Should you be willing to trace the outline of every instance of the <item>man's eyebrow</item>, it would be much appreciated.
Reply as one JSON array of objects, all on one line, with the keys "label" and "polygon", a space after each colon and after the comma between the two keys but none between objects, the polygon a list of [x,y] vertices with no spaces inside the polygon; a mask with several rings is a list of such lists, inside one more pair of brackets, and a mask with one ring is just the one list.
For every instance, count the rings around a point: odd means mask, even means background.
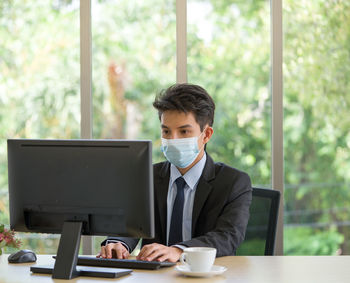
[{"label": "man's eyebrow", "polygon": [[[183,125],[177,128],[180,129],[193,128],[193,126],[189,124],[185,124],[187,125]],[[169,127],[163,124],[161,124],[161,128],[164,129],[169,129]]]},{"label": "man's eyebrow", "polygon": [[[186,124],[178,127],[179,129],[186,128],[193,128],[193,126],[189,124]],[[166,129],[170,128],[169,127],[163,124],[161,124],[161,128]]]},{"label": "man's eyebrow", "polygon": [[193,126],[189,124],[185,124],[187,125],[184,125],[177,128],[190,128],[188,127],[192,128]]}]

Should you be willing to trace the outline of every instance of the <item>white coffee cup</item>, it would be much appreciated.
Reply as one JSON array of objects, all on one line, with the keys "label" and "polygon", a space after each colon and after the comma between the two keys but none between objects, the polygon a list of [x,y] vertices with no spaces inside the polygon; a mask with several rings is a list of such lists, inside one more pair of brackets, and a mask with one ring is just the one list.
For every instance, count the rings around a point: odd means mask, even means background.
[{"label": "white coffee cup", "polygon": [[206,272],[210,271],[212,267],[215,260],[216,254],[216,249],[214,248],[202,247],[193,247],[189,248],[186,248],[181,255],[180,259],[181,263],[189,267],[189,269],[193,272]]}]

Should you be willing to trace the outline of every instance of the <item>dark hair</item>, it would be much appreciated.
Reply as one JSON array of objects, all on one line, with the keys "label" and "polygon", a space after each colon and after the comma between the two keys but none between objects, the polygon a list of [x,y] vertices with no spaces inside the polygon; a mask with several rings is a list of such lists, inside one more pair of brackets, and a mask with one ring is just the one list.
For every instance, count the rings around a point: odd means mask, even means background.
[{"label": "dark hair", "polygon": [[167,89],[160,92],[153,103],[153,105],[158,111],[159,119],[161,119],[161,115],[168,110],[177,110],[181,112],[188,113],[193,113],[196,121],[200,126],[201,131],[203,131],[206,125],[212,126],[214,121],[215,104],[213,100],[204,88],[193,84],[183,83],[181,84],[176,84],[171,86]]}]

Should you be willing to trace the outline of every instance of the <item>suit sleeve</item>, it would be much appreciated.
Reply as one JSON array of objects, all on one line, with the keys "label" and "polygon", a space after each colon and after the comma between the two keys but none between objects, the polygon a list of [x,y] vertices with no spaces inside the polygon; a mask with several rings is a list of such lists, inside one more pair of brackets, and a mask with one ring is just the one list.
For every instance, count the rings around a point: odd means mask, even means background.
[{"label": "suit sleeve", "polygon": [[252,199],[252,190],[250,178],[246,173],[240,172],[239,177],[234,179],[229,186],[232,188],[227,191],[229,192],[227,196],[222,209],[217,218],[217,220],[212,229],[200,236],[192,238],[191,240],[180,243],[182,245],[189,247],[197,246],[214,247],[217,249],[217,256],[223,256],[234,255],[239,245],[244,239],[246,229],[249,218],[249,210]]}]

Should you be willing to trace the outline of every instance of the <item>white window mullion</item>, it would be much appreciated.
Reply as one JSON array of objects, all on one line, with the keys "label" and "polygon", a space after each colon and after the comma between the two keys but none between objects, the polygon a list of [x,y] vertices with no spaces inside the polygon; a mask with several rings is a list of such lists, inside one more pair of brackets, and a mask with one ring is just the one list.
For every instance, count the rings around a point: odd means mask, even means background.
[{"label": "white window mullion", "polygon": [[176,83],[186,83],[187,81],[187,0],[176,0]]},{"label": "white window mullion", "polygon": [[283,74],[282,70],[283,58],[283,45],[282,12],[282,0],[271,0],[271,63],[272,79],[271,83],[272,95],[272,188],[281,192],[281,197],[277,230],[275,253],[277,255],[283,255],[283,203],[284,181],[283,132]]},{"label": "white window mullion", "polygon": [[[81,95],[80,93],[81,101],[81,139],[92,139],[92,55],[91,48],[92,44],[91,39],[91,0],[81,0],[80,3],[80,77]],[[89,236],[83,236],[82,239],[83,250],[83,254],[89,255],[93,254],[93,237]]]},{"label": "white window mullion", "polygon": [[92,69],[91,38],[91,0],[84,0],[80,2],[80,75],[81,97],[81,138],[86,139],[92,139]]}]

